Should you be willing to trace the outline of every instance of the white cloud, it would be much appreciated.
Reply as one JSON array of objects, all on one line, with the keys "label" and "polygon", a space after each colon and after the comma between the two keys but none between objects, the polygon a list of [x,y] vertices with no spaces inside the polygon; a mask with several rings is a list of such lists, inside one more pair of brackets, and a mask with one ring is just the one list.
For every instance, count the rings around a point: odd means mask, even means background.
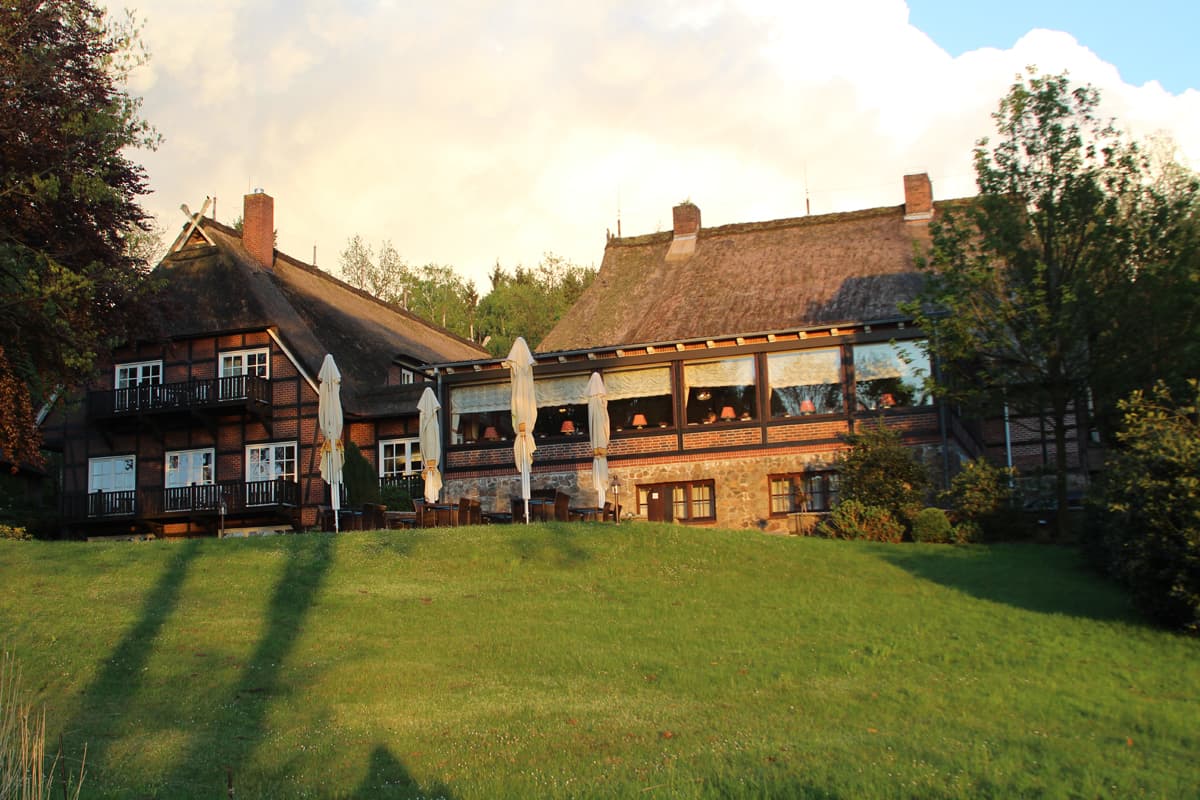
[{"label": "white cloud", "polygon": [[1033,30],[1008,50],[986,49],[951,57],[911,24],[903,0],[867,0],[852,4],[739,0],[647,4],[638,0],[601,0],[583,5],[453,0],[443,3],[212,0],[203,6],[143,0],[152,63],[137,85],[146,98],[144,113],[167,137],[163,148],[145,159],[156,194],[147,203],[173,230],[181,201],[197,207],[205,194],[219,196],[218,215],[227,222],[240,213],[241,194],[257,185],[274,194],[281,249],[307,260],[316,241],[320,265],[332,268],[348,237],[357,233],[373,244],[389,238],[408,261],[450,263],[483,287],[493,262],[534,264],[549,250],[580,263],[600,263],[606,229],[615,229],[618,203],[625,236],[670,227],[672,205],[688,196],[700,206],[707,225],[802,215],[807,197],[814,213],[900,203],[905,172],[929,171],[938,198],[973,192],[970,152],[975,140],[992,132],[990,114],[1016,74],[1029,64],[1096,84],[1104,92],[1105,109],[1138,136],[1169,130],[1193,164],[1200,164],[1200,92],[1170,95],[1157,84],[1124,85],[1117,70],[1066,34]]}]

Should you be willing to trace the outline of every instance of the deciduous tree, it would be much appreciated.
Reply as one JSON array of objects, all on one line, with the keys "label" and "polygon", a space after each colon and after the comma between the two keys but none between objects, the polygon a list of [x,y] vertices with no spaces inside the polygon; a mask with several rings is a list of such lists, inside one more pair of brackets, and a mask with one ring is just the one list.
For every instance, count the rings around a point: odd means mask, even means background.
[{"label": "deciduous tree", "polygon": [[130,245],[145,228],[146,216],[137,199],[147,192],[144,170],[127,157],[130,149],[156,147],[158,136],[140,117],[140,100],[124,90],[125,79],[144,57],[134,21],[128,16],[114,24],[89,0],[14,0],[0,5],[0,376],[8,402],[0,403],[0,446],[11,460],[38,461],[37,437],[26,415],[58,385],[77,386],[91,374],[97,354],[117,340],[135,335],[152,315],[133,306],[145,295],[148,266]]},{"label": "deciduous tree", "polygon": [[1084,429],[1096,355],[1093,348],[1103,324],[1104,297],[1120,284],[1136,254],[1136,232],[1143,221],[1137,199],[1142,180],[1140,157],[1097,112],[1099,93],[1091,87],[1072,87],[1066,75],[1042,76],[1034,70],[1012,86],[994,115],[999,136],[995,144],[980,139],[974,155],[980,196],[934,223],[925,294],[912,309],[944,368],[946,392],[984,408],[1003,396],[1021,412],[1047,413],[1054,439],[1058,528],[1063,533],[1067,525],[1068,433],[1072,412]]}]

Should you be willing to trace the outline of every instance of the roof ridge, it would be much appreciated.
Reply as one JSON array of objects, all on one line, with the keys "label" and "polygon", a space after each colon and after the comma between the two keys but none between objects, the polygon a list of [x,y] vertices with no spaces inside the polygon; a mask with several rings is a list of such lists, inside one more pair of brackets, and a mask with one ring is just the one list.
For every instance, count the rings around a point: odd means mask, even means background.
[{"label": "roof ridge", "polygon": [[[850,220],[861,219],[898,213],[903,214],[905,204],[900,204],[822,214],[781,218],[763,221],[732,223],[716,226],[700,228],[698,234],[699,239],[721,235],[734,235],[787,228],[840,223]],[[624,237],[612,237],[607,246],[619,247],[638,246],[670,241],[673,237],[673,232],[669,230]],[[964,197],[935,201],[934,207],[953,208],[973,199]]]}]

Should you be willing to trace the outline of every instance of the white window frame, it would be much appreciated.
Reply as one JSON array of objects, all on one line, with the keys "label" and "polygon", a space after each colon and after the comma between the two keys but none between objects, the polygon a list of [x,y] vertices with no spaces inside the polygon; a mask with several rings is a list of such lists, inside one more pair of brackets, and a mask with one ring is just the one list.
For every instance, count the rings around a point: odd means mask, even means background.
[{"label": "white window frame", "polygon": [[[262,505],[263,503],[254,502],[254,498],[260,498],[263,494],[254,492],[250,489],[250,484],[262,481],[289,480],[298,483],[299,449],[296,440],[250,444],[245,446],[245,476],[247,505]],[[272,473],[269,477],[251,476],[251,451],[264,450],[273,453],[268,466]],[[291,473],[286,472],[278,473],[276,469],[274,451],[279,448],[291,448]],[[269,492],[270,500],[265,504],[271,504],[278,501],[276,490],[272,488]]]},{"label": "white window frame", "polygon": [[[298,458],[298,450],[297,441],[289,441],[269,442],[245,445],[245,480],[249,482],[280,479],[297,480]],[[256,476],[252,477],[250,473],[251,465],[251,452],[258,450],[268,450],[273,453],[269,462],[273,472],[275,468],[275,458],[273,454],[276,448],[292,448],[291,460],[292,468],[290,473],[279,473],[264,477]]]},{"label": "white window frame", "polygon": [[[420,470],[423,463],[420,450],[420,441],[418,437],[406,437],[380,440],[378,444],[378,473],[380,478],[386,478],[417,474]],[[386,471],[385,464],[390,460],[396,460],[396,456],[388,457],[385,449],[389,447],[394,448],[403,446],[403,462],[405,467],[404,471]],[[416,455],[416,465],[414,466],[414,451]]]},{"label": "white window frame", "polygon": [[[214,448],[195,448],[187,449],[166,451],[164,455],[164,488],[180,488],[191,485],[210,485],[215,483],[215,471],[216,461]],[[172,456],[191,456],[205,453],[209,454],[209,475],[206,480],[202,475],[199,480],[193,480],[186,483],[172,484],[171,480],[172,472],[170,465]]]},{"label": "white window frame", "polygon": [[[161,359],[144,361],[119,363],[115,365],[114,376],[114,389],[123,389],[142,385],[149,378],[147,385],[161,385],[163,381],[163,363]],[[135,379],[122,381],[122,371],[135,370],[134,375]],[[145,372],[157,372],[146,376]],[[155,368],[150,371],[146,368]]]},{"label": "white window frame", "polygon": [[[270,379],[270,347],[259,347],[238,350],[222,351],[219,355],[219,377],[233,377],[250,374],[267,379]],[[252,356],[262,356],[262,363],[256,366],[253,372],[247,369],[247,359]],[[239,365],[227,365],[227,360],[242,359]]]},{"label": "white window frame", "polygon": [[[136,490],[137,478],[137,461],[135,454],[88,458],[88,490],[89,494],[99,491],[107,492],[130,491]],[[129,469],[121,469],[120,477],[129,476],[128,485],[119,487],[114,486],[98,487],[95,480],[97,476],[95,467],[100,465],[128,461]],[[109,475],[114,477],[119,476],[117,472],[113,471]]]}]

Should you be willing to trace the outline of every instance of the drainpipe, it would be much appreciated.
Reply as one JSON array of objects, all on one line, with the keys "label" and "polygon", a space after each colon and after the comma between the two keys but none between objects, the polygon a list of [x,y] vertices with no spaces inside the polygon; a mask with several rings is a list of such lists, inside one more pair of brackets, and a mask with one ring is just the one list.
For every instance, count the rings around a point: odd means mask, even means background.
[{"label": "drainpipe", "polygon": [[1004,429],[1005,435],[1006,465],[1009,471],[1009,483],[1011,489],[1012,487],[1012,470],[1013,464],[1011,434],[1009,406],[1005,395],[1003,406]]}]

